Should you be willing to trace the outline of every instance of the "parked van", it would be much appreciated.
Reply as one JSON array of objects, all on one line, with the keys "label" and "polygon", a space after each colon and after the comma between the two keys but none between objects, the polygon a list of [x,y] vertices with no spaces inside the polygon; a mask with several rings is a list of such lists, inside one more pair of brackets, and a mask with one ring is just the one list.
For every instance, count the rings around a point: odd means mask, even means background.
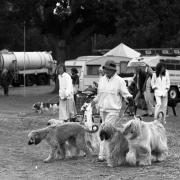
[{"label": "parked van", "polygon": [[[79,77],[80,85],[79,90],[82,91],[88,87],[90,85],[92,85],[92,82],[88,82],[87,78],[86,80],[85,78],[87,74],[87,72],[86,63],[91,60],[99,57],[101,56],[82,56],[75,59],[71,60],[69,60],[65,61],[65,65],[66,67],[67,73],[71,74],[71,68],[75,67],[78,71],[79,73]],[[97,76],[93,79],[96,80],[98,79],[98,76]]]},{"label": "parked van", "polygon": [[103,66],[107,60],[113,60],[116,64],[117,72],[120,76],[124,78],[128,86],[132,81],[133,72],[132,68],[127,68],[127,65],[131,58],[116,56],[83,56],[74,60],[70,60],[65,62],[66,67],[69,74],[72,67],[76,67],[77,68],[79,72],[80,82],[80,90],[82,91],[88,87],[89,85],[93,85],[93,81],[98,82],[99,78],[99,70],[100,66]]}]

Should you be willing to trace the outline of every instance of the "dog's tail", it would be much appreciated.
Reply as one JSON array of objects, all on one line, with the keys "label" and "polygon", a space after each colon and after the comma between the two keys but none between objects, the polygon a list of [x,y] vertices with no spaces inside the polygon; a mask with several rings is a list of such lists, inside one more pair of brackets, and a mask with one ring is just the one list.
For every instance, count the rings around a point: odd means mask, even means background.
[{"label": "dog's tail", "polygon": [[94,124],[93,126],[92,124],[92,130],[90,130],[86,128],[84,128],[86,132],[91,133],[96,133],[99,129],[99,127],[98,126]]},{"label": "dog's tail", "polygon": [[99,134],[101,141],[106,140],[107,140],[111,137],[110,133],[109,133],[106,131],[102,129]]}]

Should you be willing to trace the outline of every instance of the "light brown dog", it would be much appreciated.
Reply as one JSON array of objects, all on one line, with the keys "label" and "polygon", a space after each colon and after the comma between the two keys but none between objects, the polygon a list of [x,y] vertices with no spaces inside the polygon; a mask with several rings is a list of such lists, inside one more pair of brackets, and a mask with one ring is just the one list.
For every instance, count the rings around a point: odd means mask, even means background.
[{"label": "light brown dog", "polygon": [[35,144],[35,145],[39,144],[42,140],[46,140],[49,145],[50,145],[51,149],[51,151],[48,157],[43,161],[45,162],[49,162],[56,158],[56,154],[61,155],[61,159],[64,159],[66,155],[66,141],[68,141],[68,144],[76,149],[75,155],[77,156],[78,155],[80,150],[84,151],[85,152],[87,156],[91,156],[91,153],[87,146],[87,144],[85,140],[85,136],[87,132],[90,133],[94,133],[98,131],[98,125],[95,130],[89,130],[82,126],[78,123],[74,122],[68,122],[66,123],[61,123],[63,124],[49,126],[41,129],[31,131],[28,135],[29,141],[28,139],[28,144],[30,145]]},{"label": "light brown dog", "polygon": [[165,159],[168,153],[168,150],[166,133],[165,129],[161,122],[161,120],[155,120],[151,122],[145,122],[143,121],[139,118],[135,117],[135,118],[131,120],[124,125],[124,129],[123,134],[126,138],[128,141],[129,147],[129,151],[126,156],[126,161],[131,165],[137,165],[137,164],[145,166],[146,165],[151,165],[152,160],[159,161],[161,161]]},{"label": "light brown dog", "polygon": [[[86,133],[85,135],[85,139],[88,147],[91,151],[92,153],[97,154],[98,154],[99,150],[99,142],[100,144],[99,132],[95,132],[97,133]],[[60,124],[65,123],[65,122],[55,119],[52,119],[48,120],[48,121],[47,125],[51,125],[55,126]],[[95,131],[97,127],[95,126],[99,126],[96,124],[92,123],[91,129],[90,128],[90,127],[85,124],[82,124],[88,128],[88,129],[92,130],[95,128]],[[67,149],[69,155],[72,155],[71,151],[73,150],[71,149]],[[68,144],[68,142],[65,143]]]},{"label": "light brown dog", "polygon": [[100,138],[103,142],[104,139],[106,143],[106,152],[107,158],[106,156],[107,163],[109,167],[115,167],[124,164],[126,159],[125,158],[128,151],[128,142],[123,135],[120,129],[116,128],[112,125],[109,123],[103,123],[100,128],[99,132]]}]

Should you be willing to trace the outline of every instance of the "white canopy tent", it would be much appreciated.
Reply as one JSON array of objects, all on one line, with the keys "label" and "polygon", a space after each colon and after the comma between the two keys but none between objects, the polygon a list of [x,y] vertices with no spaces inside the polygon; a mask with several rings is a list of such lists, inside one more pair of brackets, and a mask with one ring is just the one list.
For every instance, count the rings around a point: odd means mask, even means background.
[{"label": "white canopy tent", "polygon": [[141,54],[133,49],[129,47],[122,43],[120,43],[120,44],[108,52],[103,55],[104,56],[118,56],[131,58],[135,58],[140,56]]}]

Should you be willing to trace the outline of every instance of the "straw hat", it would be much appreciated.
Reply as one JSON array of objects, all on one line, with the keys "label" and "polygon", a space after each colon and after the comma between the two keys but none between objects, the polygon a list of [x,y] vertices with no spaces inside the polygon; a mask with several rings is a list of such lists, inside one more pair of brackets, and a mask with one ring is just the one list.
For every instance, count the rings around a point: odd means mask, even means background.
[{"label": "straw hat", "polygon": [[103,69],[108,69],[116,71],[116,65],[114,61],[110,60],[108,61],[106,61],[105,66],[104,64]]}]

